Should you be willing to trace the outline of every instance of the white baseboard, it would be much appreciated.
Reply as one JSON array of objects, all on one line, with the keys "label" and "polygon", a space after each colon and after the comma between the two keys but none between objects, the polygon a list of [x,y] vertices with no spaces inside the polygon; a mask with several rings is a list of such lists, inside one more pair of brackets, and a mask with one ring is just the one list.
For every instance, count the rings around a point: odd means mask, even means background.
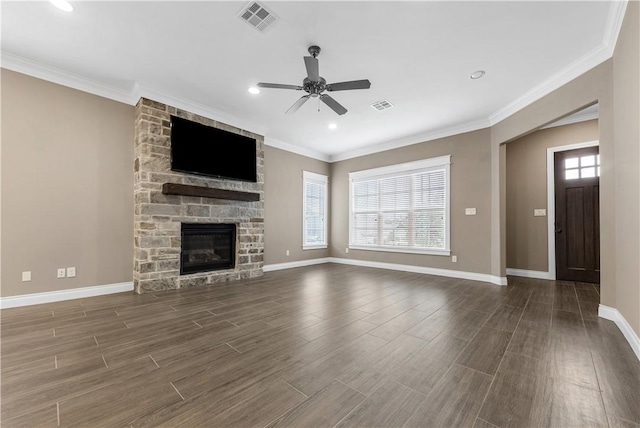
[{"label": "white baseboard", "polygon": [[4,309],[48,303],[81,298],[125,292],[133,290],[133,281],[113,284],[79,288],[22,295],[4,297],[0,298],[0,309]]},{"label": "white baseboard", "polygon": [[506,270],[506,274],[512,276],[540,279],[549,280],[555,280],[555,277],[551,273],[543,271],[526,270],[522,269],[508,268]]},{"label": "white baseboard", "polygon": [[282,263],[264,265],[263,270],[265,272],[275,271],[280,270],[301,267],[315,265],[319,264],[330,263],[329,258],[317,258],[311,259]]},{"label": "white baseboard", "polygon": [[330,257],[329,261],[333,263],[352,265],[385,269],[409,272],[449,277],[487,282],[502,286],[507,286],[507,278],[495,276],[488,274],[436,268],[381,262],[366,261],[362,260],[341,258]]},{"label": "white baseboard", "polygon": [[361,260],[331,257],[327,257],[275,264],[265,265],[263,269],[266,272],[292,268],[308,266],[327,263],[333,263],[385,269],[417,273],[473,280],[487,282],[502,286],[507,286],[507,278],[485,274],[470,272],[409,265],[367,261]]},{"label": "white baseboard", "polygon": [[631,326],[624,317],[617,309],[600,304],[598,312],[598,316],[614,322],[618,327],[630,345],[636,356],[640,361],[640,337],[635,332]]}]

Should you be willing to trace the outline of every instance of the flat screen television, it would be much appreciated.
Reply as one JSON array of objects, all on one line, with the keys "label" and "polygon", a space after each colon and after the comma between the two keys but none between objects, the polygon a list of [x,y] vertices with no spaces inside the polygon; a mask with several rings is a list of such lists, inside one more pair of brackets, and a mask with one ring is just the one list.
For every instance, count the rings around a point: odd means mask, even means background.
[{"label": "flat screen television", "polygon": [[171,169],[176,171],[213,177],[253,182],[257,182],[256,169],[256,140],[251,138],[198,123],[171,115]]}]

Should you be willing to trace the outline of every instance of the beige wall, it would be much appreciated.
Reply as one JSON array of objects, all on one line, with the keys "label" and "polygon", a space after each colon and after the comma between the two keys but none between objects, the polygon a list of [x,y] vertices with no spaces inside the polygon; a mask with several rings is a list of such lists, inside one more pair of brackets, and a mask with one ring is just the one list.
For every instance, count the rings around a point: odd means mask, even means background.
[{"label": "beige wall", "polygon": [[640,335],[640,291],[638,257],[640,244],[638,207],[640,199],[638,165],[639,126],[638,121],[640,98],[638,86],[640,75],[638,60],[640,54],[638,28],[640,21],[639,2],[633,1],[628,3],[624,21],[613,58],[592,69],[492,127],[492,240],[492,273],[496,275],[503,274],[506,267],[506,191],[500,189],[505,183],[506,174],[500,170],[506,165],[500,154],[504,144],[595,102],[599,102],[599,133],[601,164],[600,193],[601,243],[601,303],[618,309],[636,332]]},{"label": "beige wall", "polygon": [[[2,201],[2,270],[1,297],[132,281],[133,237],[133,147],[134,107],[2,69],[1,73],[2,137],[1,195]],[[56,279],[57,268],[75,266],[78,274],[75,278]],[[32,282],[21,282],[21,271],[32,271]]]},{"label": "beige wall", "polygon": [[606,256],[601,258],[601,266],[602,302],[613,301],[615,293],[615,257],[613,207],[614,192],[613,167],[613,144],[612,60],[608,60],[498,123],[491,128],[492,140],[492,274],[504,276],[506,265],[506,143],[512,141],[548,124],[597,102],[599,103],[599,134],[601,161],[601,177],[600,181],[601,197],[601,254]]},{"label": "beige wall", "polygon": [[504,275],[506,264],[506,156],[501,160],[500,151],[506,152],[505,143],[521,137],[535,130],[594,103],[598,103],[598,138],[600,145],[601,174],[600,179],[600,232],[601,300],[603,304],[613,306],[616,292],[615,264],[616,250],[614,240],[615,223],[614,208],[615,193],[613,153],[614,149],[613,120],[612,61],[608,60],[498,123],[491,128],[492,152],[492,232],[492,272],[496,275]]},{"label": "beige wall", "polygon": [[[264,264],[267,265],[311,259],[328,257],[329,249],[302,250],[303,171],[308,171],[329,176],[329,163],[268,146],[265,146],[264,172],[265,176],[264,194],[265,204],[265,231]],[[290,255],[286,257],[286,250],[290,250]]]},{"label": "beige wall", "polygon": [[615,260],[616,278],[616,293],[614,306],[621,312],[636,332],[640,336],[640,149],[640,2],[629,2],[621,31],[613,58],[613,81],[615,148],[614,152],[615,166],[615,243],[617,256]]},{"label": "beige wall", "polygon": [[[485,129],[477,131],[435,140],[347,160],[331,164],[331,256],[361,260],[402,264],[481,273],[490,273],[490,263],[489,243],[490,235],[490,131]],[[351,172],[439,156],[451,155],[451,245],[452,255],[458,255],[458,263],[451,263],[451,257],[430,255],[405,254],[351,249],[349,253],[345,253],[349,238],[349,173]],[[477,216],[465,216],[465,208],[477,208]]]},{"label": "beige wall", "polygon": [[591,120],[537,131],[509,143],[506,148],[506,237],[507,267],[512,268],[548,272],[548,217],[533,217],[533,210],[541,208],[547,209],[547,170],[546,166],[547,148],[598,140],[598,120]]},{"label": "beige wall", "polygon": [[506,152],[506,142],[512,141],[548,124],[594,103],[599,102],[599,135],[601,162],[600,193],[601,225],[600,233],[601,243],[601,302],[606,305],[615,306],[616,278],[615,262],[616,256],[614,203],[615,199],[614,170],[614,157],[612,77],[612,60],[608,60],[493,126],[492,133],[492,274],[503,276],[506,268],[506,158],[499,155],[502,151]]}]

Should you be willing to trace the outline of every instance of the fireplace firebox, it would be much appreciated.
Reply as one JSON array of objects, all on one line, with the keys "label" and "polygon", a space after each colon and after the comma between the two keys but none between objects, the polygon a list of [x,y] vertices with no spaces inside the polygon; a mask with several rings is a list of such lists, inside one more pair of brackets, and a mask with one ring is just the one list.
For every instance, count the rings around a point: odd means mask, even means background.
[{"label": "fireplace firebox", "polygon": [[231,269],[235,267],[236,224],[195,224],[183,223],[181,229],[181,254],[180,275],[226,269]]}]

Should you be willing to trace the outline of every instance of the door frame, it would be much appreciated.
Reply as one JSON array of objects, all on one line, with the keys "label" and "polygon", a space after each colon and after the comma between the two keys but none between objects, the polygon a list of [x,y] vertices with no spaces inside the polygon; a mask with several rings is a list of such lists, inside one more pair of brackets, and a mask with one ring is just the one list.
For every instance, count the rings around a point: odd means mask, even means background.
[{"label": "door frame", "polygon": [[599,140],[591,141],[547,148],[547,217],[548,239],[548,266],[547,279],[556,280],[556,261],[555,238],[555,178],[555,173],[554,156],[556,152],[561,152],[589,147],[599,146]]}]

